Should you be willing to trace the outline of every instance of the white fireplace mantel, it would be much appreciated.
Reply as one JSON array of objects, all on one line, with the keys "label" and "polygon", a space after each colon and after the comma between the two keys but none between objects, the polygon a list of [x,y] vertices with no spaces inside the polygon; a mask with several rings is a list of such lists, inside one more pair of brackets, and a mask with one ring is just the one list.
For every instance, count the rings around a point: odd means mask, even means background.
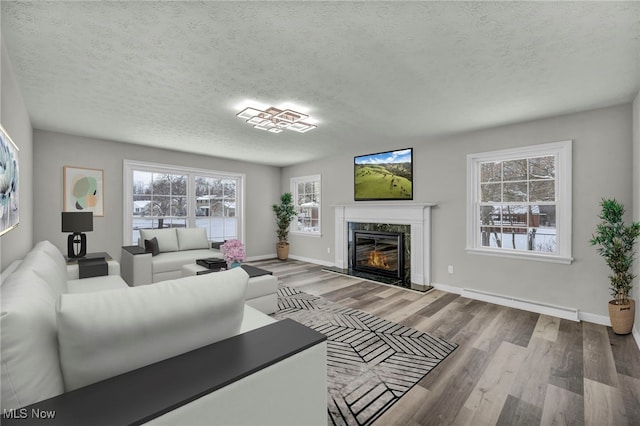
[{"label": "white fireplace mantel", "polygon": [[431,209],[437,203],[421,203],[405,202],[383,203],[362,202],[357,204],[338,204],[333,206],[335,210],[335,266],[342,269],[347,269],[349,264],[348,257],[349,223],[376,223],[410,225],[411,233],[411,288],[418,290],[425,290],[430,286],[431,248]]}]

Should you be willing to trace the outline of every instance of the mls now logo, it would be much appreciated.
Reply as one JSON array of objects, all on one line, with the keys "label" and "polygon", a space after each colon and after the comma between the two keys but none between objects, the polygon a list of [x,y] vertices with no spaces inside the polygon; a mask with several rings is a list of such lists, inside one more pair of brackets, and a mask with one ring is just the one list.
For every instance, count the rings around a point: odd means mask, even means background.
[{"label": "mls now logo", "polygon": [[35,408],[30,410],[23,408],[18,409],[4,409],[2,414],[3,418],[12,419],[25,419],[29,418],[40,419],[51,419],[55,418],[56,412],[52,410],[43,410]]}]

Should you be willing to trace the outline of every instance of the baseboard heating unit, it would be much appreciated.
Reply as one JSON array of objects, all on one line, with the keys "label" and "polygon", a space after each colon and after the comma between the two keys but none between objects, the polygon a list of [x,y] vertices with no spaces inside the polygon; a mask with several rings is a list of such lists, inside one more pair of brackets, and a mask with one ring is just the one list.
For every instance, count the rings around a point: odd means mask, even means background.
[{"label": "baseboard heating unit", "polygon": [[558,306],[520,299],[502,295],[495,294],[469,289],[463,289],[461,293],[462,297],[483,301],[504,306],[510,307],[561,318],[578,322],[580,321],[579,314],[577,309]]}]

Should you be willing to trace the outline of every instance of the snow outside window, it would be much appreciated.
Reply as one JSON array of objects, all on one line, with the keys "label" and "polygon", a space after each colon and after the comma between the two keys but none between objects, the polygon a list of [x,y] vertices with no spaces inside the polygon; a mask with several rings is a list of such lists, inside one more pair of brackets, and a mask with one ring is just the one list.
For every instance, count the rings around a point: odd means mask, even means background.
[{"label": "snow outside window", "polygon": [[291,191],[297,216],[292,222],[290,232],[298,234],[320,236],[321,232],[321,175],[312,175],[314,176],[296,177],[291,179]]},{"label": "snow outside window", "polygon": [[124,231],[123,240],[125,245],[138,244],[139,229],[151,229],[197,227],[205,228],[209,241],[222,242],[228,239],[242,239],[243,220],[242,209],[244,175],[231,173],[125,160],[124,165]]},{"label": "snow outside window", "polygon": [[571,251],[571,141],[565,141],[519,148],[468,155],[468,204],[467,247],[468,252],[568,263],[572,262]]}]

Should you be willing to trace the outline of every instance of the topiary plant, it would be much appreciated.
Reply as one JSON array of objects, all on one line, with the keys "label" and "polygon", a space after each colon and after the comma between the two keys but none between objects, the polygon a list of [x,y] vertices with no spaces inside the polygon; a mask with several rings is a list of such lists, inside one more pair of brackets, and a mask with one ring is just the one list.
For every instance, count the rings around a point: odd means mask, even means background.
[{"label": "topiary plant", "polygon": [[640,233],[640,222],[634,222],[628,226],[622,221],[625,210],[623,205],[614,199],[603,199],[600,204],[602,211],[599,217],[602,221],[597,227],[590,241],[591,245],[598,245],[597,251],[604,259],[611,270],[610,281],[611,294],[615,299],[615,305],[627,305],[630,292],[632,288],[632,282],[635,277],[631,271],[634,255],[634,244]]},{"label": "topiary plant", "polygon": [[289,227],[292,220],[297,214],[292,203],[292,194],[289,192],[285,192],[280,199],[280,204],[274,204],[273,207],[277,228],[276,232],[279,243],[285,243],[288,241]]}]

